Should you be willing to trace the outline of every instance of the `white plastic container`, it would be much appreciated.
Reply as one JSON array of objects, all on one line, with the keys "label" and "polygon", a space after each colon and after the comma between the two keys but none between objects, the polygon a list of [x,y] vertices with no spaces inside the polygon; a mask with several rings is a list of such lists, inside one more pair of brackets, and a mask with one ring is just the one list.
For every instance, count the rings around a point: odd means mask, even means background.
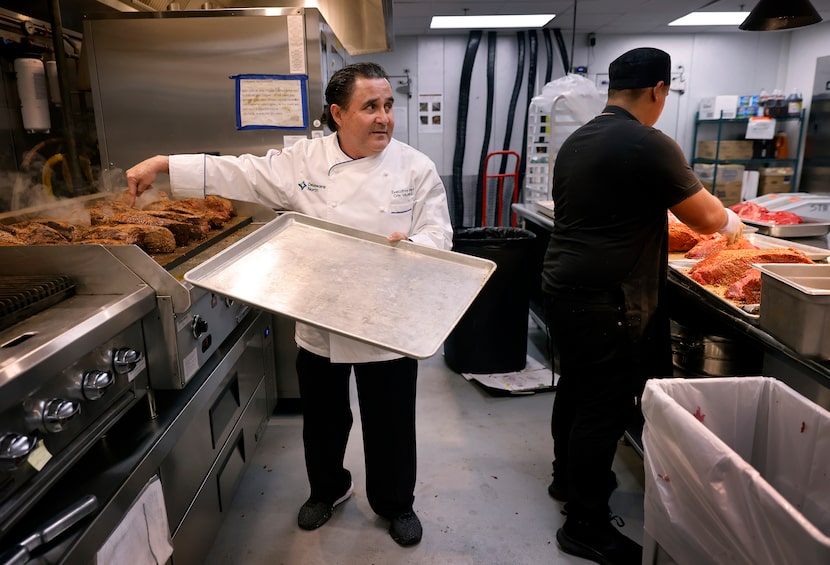
[{"label": "white plastic container", "polygon": [[19,58],[14,61],[14,68],[17,78],[17,86],[21,104],[21,110],[24,129],[28,132],[49,132],[51,128],[46,72],[42,60],[34,58]]},{"label": "white plastic container", "polygon": [[645,424],[643,434],[645,478],[644,511],[644,557],[658,548],[678,564],[711,563],[796,565],[830,563],[830,414],[772,377],[727,377],[691,379],[652,379],[647,382],[642,401]]}]

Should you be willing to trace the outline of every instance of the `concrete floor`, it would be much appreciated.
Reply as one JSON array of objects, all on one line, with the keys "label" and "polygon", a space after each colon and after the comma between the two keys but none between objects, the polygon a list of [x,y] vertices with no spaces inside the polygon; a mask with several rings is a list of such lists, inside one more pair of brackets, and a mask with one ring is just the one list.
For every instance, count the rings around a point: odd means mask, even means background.
[{"label": "concrete floor", "polygon": [[[575,564],[588,562],[560,552],[554,534],[564,521],[559,503],[549,497],[546,490],[551,478],[552,442],[549,431],[550,413],[555,392],[540,392],[532,395],[506,396],[494,394],[448,369],[440,353],[420,363],[417,412],[419,468],[414,507],[423,524],[424,536],[419,546],[400,548],[387,534],[388,523],[374,514],[365,498],[365,474],[357,401],[353,387],[352,402],[355,420],[345,460],[355,483],[355,496],[337,508],[331,520],[319,530],[308,532],[296,527],[297,512],[308,495],[301,438],[302,418],[297,414],[274,414],[243,478],[210,554],[208,564],[283,565],[423,564],[532,565],[543,563]],[[611,508],[625,520],[624,533],[642,543],[644,477],[641,457],[632,447],[621,441],[614,464],[620,486],[612,495]],[[531,321],[528,354],[546,363],[545,355],[540,353],[541,334]]]}]

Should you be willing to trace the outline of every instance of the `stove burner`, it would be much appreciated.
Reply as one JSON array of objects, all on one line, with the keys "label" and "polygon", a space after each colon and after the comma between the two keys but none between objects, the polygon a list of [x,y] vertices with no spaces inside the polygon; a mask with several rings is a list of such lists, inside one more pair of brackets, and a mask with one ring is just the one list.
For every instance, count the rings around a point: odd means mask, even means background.
[{"label": "stove burner", "polygon": [[71,278],[65,275],[1,275],[0,280],[0,332],[23,320],[54,305],[75,293],[75,285]]}]

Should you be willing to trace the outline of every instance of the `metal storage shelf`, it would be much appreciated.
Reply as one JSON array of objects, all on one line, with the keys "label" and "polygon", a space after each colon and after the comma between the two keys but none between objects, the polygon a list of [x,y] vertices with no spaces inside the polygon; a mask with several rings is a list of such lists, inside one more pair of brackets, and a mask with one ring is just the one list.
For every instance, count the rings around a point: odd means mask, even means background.
[{"label": "metal storage shelf", "polygon": [[[695,126],[692,147],[692,157],[690,162],[693,167],[695,163],[704,164],[711,164],[715,166],[711,189],[714,194],[717,184],[717,169],[719,165],[739,164],[755,168],[770,166],[792,165],[793,173],[790,188],[791,192],[795,190],[795,183],[798,176],[798,159],[801,149],[803,134],[803,125],[805,112],[803,109],[798,116],[788,116],[776,118],[776,122],[797,122],[798,128],[797,142],[792,158],[762,158],[740,159],[719,159],[720,143],[723,139],[725,125],[739,124],[746,125],[749,121],[749,117],[735,118],[700,119],[699,113],[695,113]],[[717,145],[714,159],[697,157],[698,134],[701,126],[717,126],[717,135],[715,139]]]}]

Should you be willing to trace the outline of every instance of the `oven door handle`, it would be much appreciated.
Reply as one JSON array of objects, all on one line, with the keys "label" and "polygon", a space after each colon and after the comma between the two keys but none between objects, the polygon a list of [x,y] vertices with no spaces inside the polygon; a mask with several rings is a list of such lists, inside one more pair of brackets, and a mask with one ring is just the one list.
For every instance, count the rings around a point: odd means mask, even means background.
[{"label": "oven door handle", "polygon": [[32,552],[42,545],[52,541],[97,509],[98,505],[97,498],[93,495],[87,495],[44,524],[15,546],[4,552],[0,557],[0,565],[22,565],[29,561]]}]

